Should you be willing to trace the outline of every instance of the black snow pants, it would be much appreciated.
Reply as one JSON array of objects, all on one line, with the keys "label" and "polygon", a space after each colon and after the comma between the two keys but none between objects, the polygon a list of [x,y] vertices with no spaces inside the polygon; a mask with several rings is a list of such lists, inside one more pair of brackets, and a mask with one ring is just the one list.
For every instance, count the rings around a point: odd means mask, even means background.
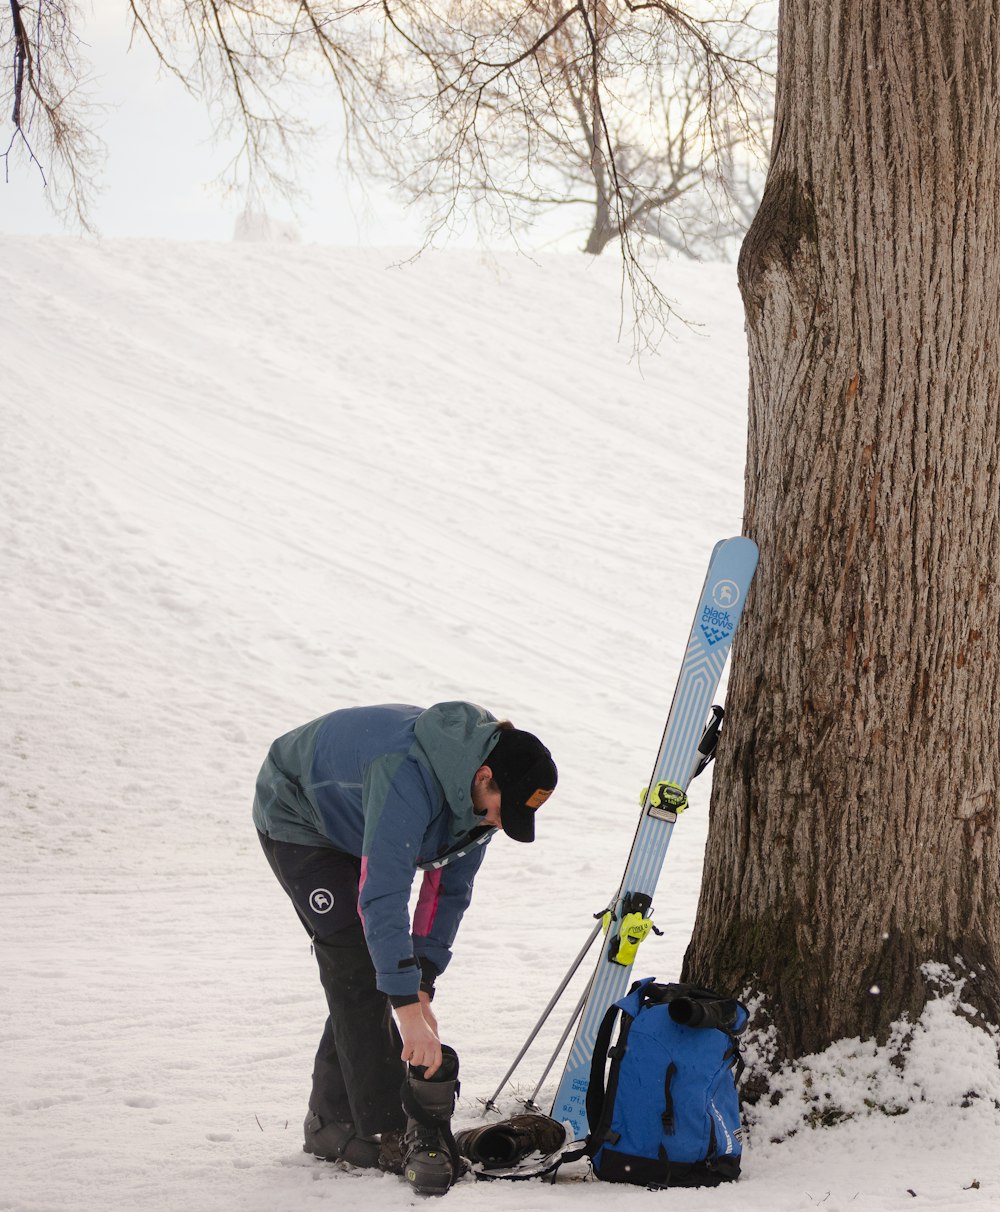
[{"label": "black snow pants", "polygon": [[309,1109],[326,1122],[353,1122],[359,1134],[370,1135],[405,1126],[400,1094],[406,1068],[400,1057],[402,1044],[386,995],[379,991],[357,908],[361,859],[335,849],[282,842],[258,833],[266,858],[312,940],[329,1013],[315,1059]]}]

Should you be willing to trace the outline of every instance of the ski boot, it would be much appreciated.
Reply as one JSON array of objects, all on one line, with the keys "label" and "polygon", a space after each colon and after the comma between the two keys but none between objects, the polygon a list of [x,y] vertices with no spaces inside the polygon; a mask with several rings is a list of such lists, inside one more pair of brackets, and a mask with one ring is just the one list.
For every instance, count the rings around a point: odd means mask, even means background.
[{"label": "ski boot", "polygon": [[359,1135],[353,1123],[348,1121],[325,1122],[311,1110],[305,1119],[303,1151],[329,1161],[342,1161],[358,1167],[375,1168],[379,1166],[380,1146],[378,1139]]},{"label": "ski boot", "polygon": [[513,1167],[534,1152],[546,1157],[556,1153],[566,1142],[566,1131],[562,1124],[546,1115],[535,1113],[516,1115],[507,1120],[464,1130],[456,1134],[455,1139],[459,1153],[471,1162],[481,1164],[485,1170]]},{"label": "ski boot", "polygon": [[425,1068],[410,1066],[401,1092],[402,1104],[407,1116],[407,1123],[402,1137],[404,1178],[416,1192],[428,1195],[444,1195],[462,1172],[463,1164],[456,1147],[450,1124],[459,1087],[457,1053],[447,1045],[442,1045],[443,1063],[431,1079],[424,1077]]}]

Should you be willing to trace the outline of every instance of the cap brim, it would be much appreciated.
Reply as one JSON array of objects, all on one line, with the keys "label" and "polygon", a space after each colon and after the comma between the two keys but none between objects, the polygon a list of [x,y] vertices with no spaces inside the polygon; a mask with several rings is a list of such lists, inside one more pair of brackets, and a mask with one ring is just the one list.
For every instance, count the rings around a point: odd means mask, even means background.
[{"label": "cap brim", "polygon": [[535,836],[535,810],[529,808],[523,804],[516,803],[508,807],[501,806],[501,820],[503,831],[514,840],[526,843],[534,842]]},{"label": "cap brim", "polygon": [[[501,791],[500,811],[502,828],[514,840],[529,843],[535,840],[535,824],[536,810],[547,801],[556,785],[557,771],[549,753],[536,738],[530,737],[531,741],[542,752],[526,770],[513,769],[501,763],[499,770],[492,771]],[[505,743],[502,737],[497,746],[497,750]]]}]

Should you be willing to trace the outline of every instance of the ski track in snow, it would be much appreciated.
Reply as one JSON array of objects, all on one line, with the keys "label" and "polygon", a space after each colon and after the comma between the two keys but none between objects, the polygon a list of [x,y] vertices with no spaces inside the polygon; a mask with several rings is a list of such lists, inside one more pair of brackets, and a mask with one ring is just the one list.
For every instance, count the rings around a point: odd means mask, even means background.
[{"label": "ski track in snow", "polygon": [[[671,266],[664,283],[685,316],[708,327],[678,332],[638,366],[616,340],[618,271],[613,262],[445,254],[395,268],[385,253],[306,248],[0,238],[0,288],[7,299],[0,482],[3,526],[3,904],[1,1212],[199,1212],[393,1208],[424,1203],[395,1178],[345,1172],[302,1155],[300,1129],[323,1001],[306,938],[259,853],[248,813],[254,776],[272,737],[340,704],[472,698],[542,734],[560,762],[560,789],[530,850],[496,839],[435,1006],[463,1062],[459,1123],[474,1120],[613,891],[633,835],[637,796],[650,771],[708,554],[716,538],[740,532],[746,381],[741,317],[732,267]],[[758,1128],[737,1190],[660,1194],[584,1181],[580,1165],[553,1185],[464,1183],[447,1198],[482,1209],[616,1208],[875,1209],[998,1206],[997,1116],[991,1105],[955,1108],[946,1095],[896,1119],[866,1119],[772,1145]],[[672,842],[656,908],[665,936],[644,943],[639,966],[664,978],[676,977],[696,909],[710,785],[702,778]],[[535,1084],[590,960],[501,1102],[509,1112]],[[969,1042],[940,1028],[945,1068]]]}]

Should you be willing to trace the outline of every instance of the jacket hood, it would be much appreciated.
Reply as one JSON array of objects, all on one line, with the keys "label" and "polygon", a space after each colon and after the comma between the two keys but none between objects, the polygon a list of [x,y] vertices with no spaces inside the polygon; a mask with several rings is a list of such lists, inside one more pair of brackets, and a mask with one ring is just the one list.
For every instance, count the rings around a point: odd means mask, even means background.
[{"label": "jacket hood", "polygon": [[454,701],[434,705],[419,716],[415,724],[415,736],[443,790],[453,818],[453,831],[456,836],[469,831],[483,823],[474,813],[471,796],[473,777],[497,742],[499,736],[496,717],[485,709],[468,702]]}]

